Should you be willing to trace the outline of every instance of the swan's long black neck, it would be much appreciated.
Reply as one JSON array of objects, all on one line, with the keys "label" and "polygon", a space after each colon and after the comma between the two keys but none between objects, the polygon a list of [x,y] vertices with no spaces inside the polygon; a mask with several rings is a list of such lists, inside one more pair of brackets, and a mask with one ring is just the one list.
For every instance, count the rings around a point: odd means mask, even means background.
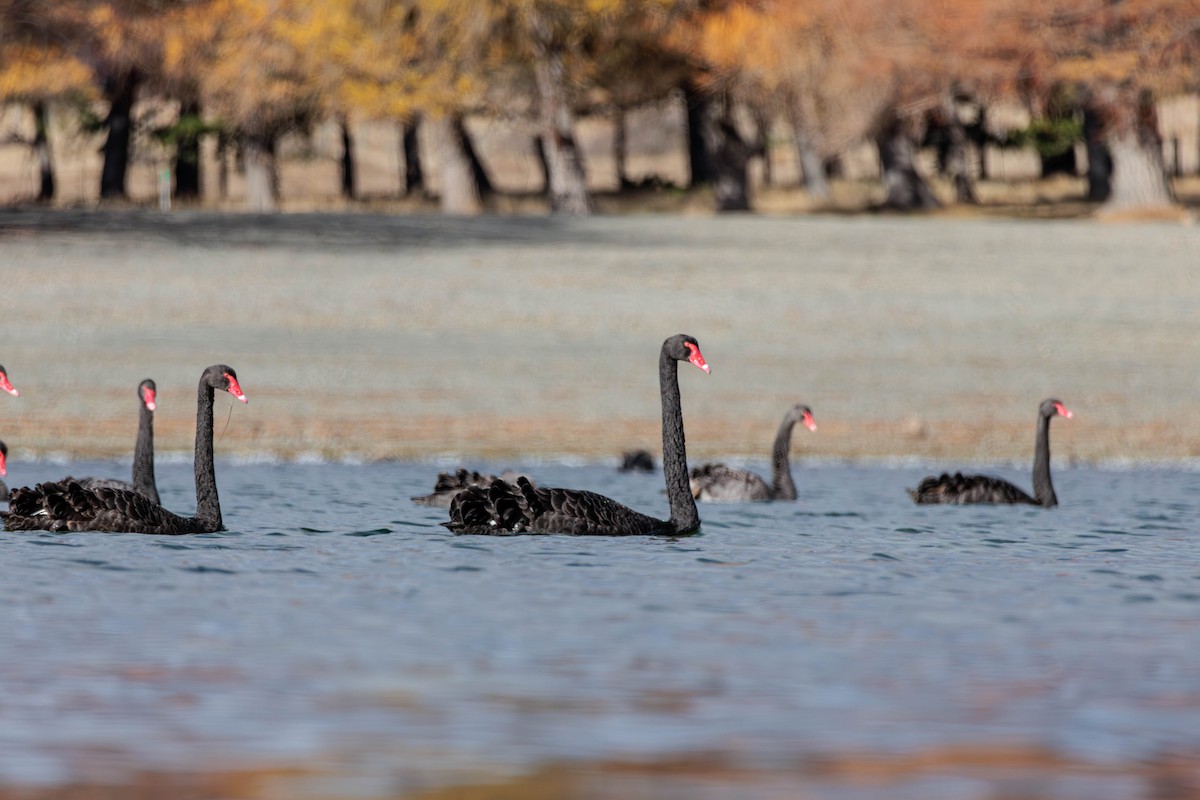
[{"label": "swan's long black neck", "polygon": [[695,531],[700,525],[698,510],[690,490],[678,376],[678,362],[664,351],[660,354],[660,387],[662,407],[663,468],[671,514],[670,522],[678,533],[689,533]]},{"label": "swan's long black neck", "polygon": [[792,433],[796,420],[790,413],[782,422],[774,442],[772,454],[772,466],[773,476],[772,495],[774,499],[785,500],[796,500],[797,492],[791,469],[789,456]]},{"label": "swan's long black neck", "polygon": [[158,504],[160,500],[157,492],[154,467],[153,428],[153,412],[142,402],[140,406],[138,432],[135,447],[132,469],[132,482],[134,489]]},{"label": "swan's long black neck", "polygon": [[213,419],[214,389],[202,378],[198,390],[196,431],[194,465],[197,509],[196,518],[208,524],[212,530],[223,530],[223,525],[215,476],[213,434]]},{"label": "swan's long black neck", "polygon": [[1052,507],[1057,505],[1057,500],[1052,483],[1050,471],[1050,457],[1049,436],[1050,416],[1039,415],[1036,444],[1032,476],[1034,497],[1041,506]]}]

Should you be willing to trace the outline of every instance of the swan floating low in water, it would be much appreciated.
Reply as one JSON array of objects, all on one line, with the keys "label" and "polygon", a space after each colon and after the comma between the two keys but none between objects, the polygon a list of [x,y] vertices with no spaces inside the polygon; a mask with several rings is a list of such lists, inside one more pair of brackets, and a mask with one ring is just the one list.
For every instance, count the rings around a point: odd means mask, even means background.
[{"label": "swan floating low in water", "polygon": [[648,450],[642,449],[625,451],[622,456],[622,462],[618,468],[622,472],[641,472],[650,473],[655,471],[656,467],[653,455]]}]

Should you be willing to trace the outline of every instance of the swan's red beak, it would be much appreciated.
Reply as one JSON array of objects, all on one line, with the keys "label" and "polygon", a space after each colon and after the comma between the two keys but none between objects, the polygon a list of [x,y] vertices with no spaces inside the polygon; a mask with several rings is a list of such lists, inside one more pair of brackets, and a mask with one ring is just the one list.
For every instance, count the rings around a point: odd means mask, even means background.
[{"label": "swan's red beak", "polygon": [[803,413],[802,420],[805,426],[811,431],[815,431],[817,427],[811,412],[805,411]]},{"label": "swan's red beak", "polygon": [[688,361],[705,372],[710,374],[711,370],[700,352],[698,346],[689,342],[684,343],[690,352]]},{"label": "swan's red beak", "polygon": [[6,468],[6,457],[4,453],[0,451],[0,476],[6,476],[7,473]]},{"label": "swan's red beak", "polygon": [[143,401],[146,408],[151,411],[156,411],[156,395],[155,390],[148,388],[143,389]]},{"label": "swan's red beak", "polygon": [[0,372],[0,389],[15,397],[18,397],[20,393],[10,382],[8,376],[4,373]]},{"label": "swan's red beak", "polygon": [[1059,415],[1069,419],[1073,417],[1072,412],[1068,409],[1061,403],[1055,403],[1055,408]]},{"label": "swan's red beak", "polygon": [[225,372],[225,376],[229,383],[228,391],[239,400],[244,403],[248,403],[248,399],[242,391],[236,379],[231,375]]}]

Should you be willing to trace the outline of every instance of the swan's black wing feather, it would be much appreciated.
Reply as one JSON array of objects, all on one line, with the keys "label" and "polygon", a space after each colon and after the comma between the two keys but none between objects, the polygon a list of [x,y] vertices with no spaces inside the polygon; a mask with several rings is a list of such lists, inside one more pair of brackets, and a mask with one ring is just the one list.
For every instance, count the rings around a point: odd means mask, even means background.
[{"label": "swan's black wing feather", "polygon": [[928,476],[916,488],[907,490],[914,502],[920,504],[1036,504],[1036,500],[1014,484],[994,476],[953,474],[944,473],[939,476]]},{"label": "swan's black wing feather", "polygon": [[126,532],[156,534],[181,534],[203,532],[209,530],[198,519],[181,517],[155,504],[139,493],[133,491],[100,487],[89,489],[72,479],[13,490],[8,512],[0,512],[6,530],[90,531]]},{"label": "swan's black wing feather", "polygon": [[486,489],[471,487],[459,493],[450,506],[450,521],[443,524],[455,533],[497,535],[520,533],[560,533],[582,535],[637,535],[673,532],[670,524],[635,511],[602,495],[593,492],[553,487],[535,487],[522,476],[515,484],[497,479]]}]

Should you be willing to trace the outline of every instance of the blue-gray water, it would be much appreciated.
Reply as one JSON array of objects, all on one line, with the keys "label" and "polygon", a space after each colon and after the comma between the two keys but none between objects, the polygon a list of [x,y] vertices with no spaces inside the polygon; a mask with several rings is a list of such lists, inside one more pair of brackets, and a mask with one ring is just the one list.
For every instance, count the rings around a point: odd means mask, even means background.
[{"label": "blue-gray water", "polygon": [[[549,762],[714,753],[749,768],[773,769],[802,759],[840,753],[900,754],[945,746],[1028,747],[1105,767],[1200,751],[1200,472],[1189,469],[1058,469],[1055,478],[1061,508],[914,507],[904,494],[928,469],[810,464],[799,469],[800,502],[763,505],[702,505],[703,531],[692,538],[454,537],[438,525],[447,512],[411,504],[408,496],[428,492],[438,467],[430,464],[218,464],[227,533],[187,537],[0,533],[0,783],[44,783],[118,776],[137,769],[224,769],[261,763],[293,763],[362,781],[366,789],[433,782],[476,768],[520,771]],[[623,475],[608,465],[471,464],[523,468],[540,482],[598,490],[641,510],[666,515],[661,475]],[[10,464],[10,485],[76,474],[120,475],[127,467],[116,463]],[[164,504],[183,511],[193,507],[189,464],[158,466]],[[991,470],[1027,486],[1027,469]]]}]

